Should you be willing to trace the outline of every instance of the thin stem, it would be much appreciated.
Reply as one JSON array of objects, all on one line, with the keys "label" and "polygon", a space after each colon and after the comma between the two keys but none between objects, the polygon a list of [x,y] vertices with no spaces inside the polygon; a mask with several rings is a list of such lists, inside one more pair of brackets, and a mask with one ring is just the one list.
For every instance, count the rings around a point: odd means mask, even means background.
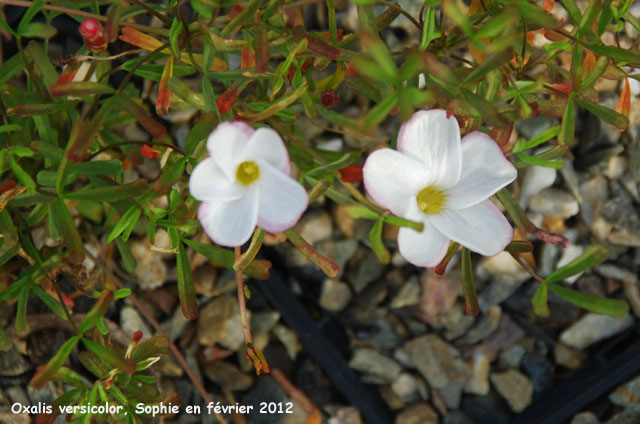
[{"label": "thin stem", "polygon": [[524,270],[528,272],[531,276],[542,284],[546,284],[545,280],[541,276],[537,274],[533,268],[522,258],[517,254],[512,253],[510,252],[511,256],[515,259]]},{"label": "thin stem", "polygon": [[[41,7],[45,10],[55,11],[67,14],[91,18],[105,22],[109,19],[107,17],[83,11],[55,5],[46,4]],[[164,34],[167,30],[165,29],[121,21],[119,25],[127,26],[144,31],[157,34]],[[9,5],[28,8],[32,6],[33,2],[26,0],[0,0],[0,4]]]},{"label": "thin stem", "polygon": [[158,12],[154,9],[150,7],[150,6],[139,0],[131,0],[135,3],[144,9],[148,12],[162,21],[165,25],[170,26],[171,24],[171,20],[166,16]]},{"label": "thin stem", "polygon": [[386,1],[380,0],[379,0],[375,2],[389,7],[394,9],[405,16],[408,19],[421,31],[422,31],[422,25],[409,13],[400,6],[398,4]]},{"label": "thin stem", "polygon": [[148,141],[124,141],[107,145],[103,147],[89,156],[88,156],[86,160],[90,160],[99,154],[105,151],[124,145],[144,145],[146,144],[167,147],[184,156],[188,155],[179,147],[168,143]]},{"label": "thin stem", "polygon": [[102,57],[98,56],[89,56],[77,55],[66,58],[62,58],[57,60],[56,64],[60,66],[70,63],[85,61],[111,61],[119,58],[124,56],[141,53],[147,51],[143,49],[136,49],[134,50],[129,50],[115,55]]},{"label": "thin stem", "polygon": [[[244,287],[244,282],[242,276],[242,272],[238,271],[236,273],[237,294],[238,298],[240,313],[242,328],[246,345],[252,345],[253,341],[247,317],[245,296]],[[238,263],[241,259],[241,251],[239,245],[234,248],[236,263]]]}]

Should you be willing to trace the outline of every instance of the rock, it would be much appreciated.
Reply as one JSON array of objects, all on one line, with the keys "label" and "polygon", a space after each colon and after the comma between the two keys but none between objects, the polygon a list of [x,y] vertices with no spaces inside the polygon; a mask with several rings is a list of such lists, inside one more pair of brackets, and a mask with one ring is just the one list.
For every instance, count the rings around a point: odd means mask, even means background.
[{"label": "rock", "polygon": [[608,235],[608,240],[612,243],[632,247],[640,247],[640,219],[630,199],[623,197],[616,197],[602,203],[598,211],[601,218],[612,226],[612,230]]},{"label": "rock", "polygon": [[362,419],[359,412],[356,408],[351,406],[340,408],[336,413],[335,417],[333,417],[328,420],[328,424],[362,424]]},{"label": "rock", "polygon": [[331,217],[329,213],[323,211],[319,212],[312,212],[304,216],[296,226],[295,229],[309,244],[314,244],[320,241],[327,239],[331,236],[333,229],[333,225]]},{"label": "rock", "polygon": [[591,412],[586,411],[588,412],[583,412],[578,414],[574,416],[570,424],[600,424],[600,422],[596,416]]},{"label": "rock", "polygon": [[563,343],[560,342],[555,344],[554,349],[554,354],[555,362],[560,365],[570,369],[576,369],[582,366],[583,363],[587,356],[585,351],[577,350],[571,348],[567,346]]},{"label": "rock", "polygon": [[392,298],[390,305],[392,309],[399,309],[408,306],[412,306],[418,304],[420,301],[420,296],[421,288],[417,280],[414,277],[401,287],[398,293]]},{"label": "rock", "polygon": [[347,211],[346,206],[337,204],[333,210],[333,217],[335,222],[337,226],[345,237],[352,238],[354,235],[356,223],[355,219],[351,217]]},{"label": "rock", "polygon": [[6,423],[17,424],[29,424],[32,422],[29,414],[23,413],[14,414],[13,412],[8,411],[6,412],[0,412],[0,422]]},{"label": "rock", "polygon": [[[244,339],[237,299],[229,295],[225,295],[215,298],[201,309],[198,319],[198,340],[201,345],[208,346],[217,343],[226,348],[235,351],[239,349],[244,343]],[[250,319],[250,311],[247,310],[248,319]]]},{"label": "rock", "polygon": [[490,363],[491,363],[490,357],[482,352],[476,351],[473,356],[470,368],[471,375],[465,386],[465,392],[480,395],[484,395],[488,394],[490,389],[489,382]]},{"label": "rock", "polygon": [[475,321],[475,317],[471,315],[466,315],[464,308],[460,303],[455,303],[448,313],[440,318],[441,323],[445,329],[444,337],[448,340],[454,340],[462,335],[472,326]]},{"label": "rock", "polygon": [[542,190],[554,184],[557,174],[557,169],[552,168],[536,166],[532,166],[527,168],[526,172],[522,181],[519,202],[525,208],[530,198],[538,194]]},{"label": "rock", "polygon": [[610,278],[621,281],[626,284],[634,284],[638,283],[638,276],[634,273],[628,270],[609,263],[605,263],[595,268],[596,272],[601,275],[605,277]]},{"label": "rock", "polygon": [[121,311],[120,318],[120,327],[127,336],[132,337],[136,331],[142,331],[142,340],[149,338],[152,334],[152,332],[138,312],[136,308],[129,306],[124,306]]},{"label": "rock", "polygon": [[[395,411],[404,408],[407,404],[407,402],[403,401],[391,388],[389,385],[384,384],[379,386],[378,390],[383,400],[391,410]],[[385,382],[378,377],[375,377],[371,375],[364,375],[361,379],[364,383],[369,384],[381,384]]]},{"label": "rock", "polygon": [[411,400],[415,395],[418,389],[418,384],[415,377],[410,374],[406,373],[402,373],[392,382],[391,387],[392,391],[401,399],[405,401]]},{"label": "rock", "polygon": [[246,415],[250,423],[261,424],[273,424],[277,423],[283,418],[284,414],[270,414],[260,413],[260,404],[264,402],[268,403],[272,402],[277,404],[286,402],[286,395],[282,388],[270,376],[265,376],[260,378],[248,394],[243,397],[239,404],[244,405],[253,405],[251,412]]},{"label": "rock", "polygon": [[633,324],[634,320],[630,314],[620,318],[615,318],[610,316],[591,313],[587,313],[577,322],[563,332],[560,336],[560,340],[568,346],[579,350],[584,349],[592,344],[621,332],[627,329]]},{"label": "rock", "polygon": [[421,276],[422,294],[418,313],[420,317],[428,323],[435,326],[439,325],[443,315],[447,314],[454,305],[457,297],[461,290],[457,279],[448,273],[442,276],[435,274],[434,269],[426,269]]},{"label": "rock", "polygon": [[513,411],[518,413],[521,412],[531,404],[533,397],[533,386],[530,380],[524,375],[518,371],[514,370],[509,370],[501,373],[493,373],[490,377],[491,382],[494,386],[497,392],[506,400]]},{"label": "rock", "polygon": [[[562,253],[556,265],[556,269],[564,266],[568,264],[572,261],[580,256],[584,252],[584,248],[585,247],[573,244],[569,244],[567,247],[562,250]],[[579,273],[565,279],[566,282],[572,284],[582,275],[582,272]]]},{"label": "rock", "polygon": [[575,215],[579,212],[579,204],[571,194],[556,188],[546,188],[530,199],[528,206],[531,211],[545,215],[552,216],[556,216],[564,218],[569,218]]},{"label": "rock", "polygon": [[487,312],[492,305],[496,305],[505,300],[520,287],[523,282],[530,278],[529,274],[521,268],[519,264],[506,251],[492,257],[484,258],[480,263],[476,271],[477,275],[480,280],[490,280],[490,282],[479,294],[479,304],[482,312]]},{"label": "rock", "polygon": [[613,392],[609,395],[609,399],[613,404],[624,407],[629,407],[633,405],[638,404],[640,400],[640,377],[637,377],[619,387]]},{"label": "rock", "polygon": [[272,331],[273,333],[280,341],[285,347],[290,358],[295,359],[297,355],[302,348],[300,342],[296,333],[288,327],[281,324],[276,324]]},{"label": "rock", "polygon": [[545,356],[532,353],[527,353],[523,356],[522,363],[522,367],[524,371],[530,378],[535,392],[537,394],[543,393],[552,387],[554,383],[553,378],[551,362],[547,360]]},{"label": "rock", "polygon": [[215,361],[205,366],[203,372],[210,380],[219,385],[226,391],[241,391],[249,389],[253,383],[253,377],[242,372],[235,366],[224,361]]},{"label": "rock", "polygon": [[607,163],[606,176],[610,179],[615,179],[619,178],[624,174],[627,169],[627,158],[622,156],[613,156],[608,159]]},{"label": "rock", "polygon": [[444,424],[475,424],[475,421],[468,417],[463,411],[458,410],[456,411],[452,411],[447,413],[442,422]]},{"label": "rock", "polygon": [[598,175],[579,185],[579,191],[582,198],[581,208],[581,216],[586,223],[591,227],[593,226],[596,214],[596,210],[601,202],[605,201],[608,197],[608,183],[605,177]]},{"label": "rock", "polygon": [[515,123],[515,127],[519,135],[529,140],[539,135],[556,124],[556,119],[555,119],[540,115],[540,116],[524,120],[518,121]]},{"label": "rock", "polygon": [[428,403],[419,403],[414,405],[413,405],[404,410],[396,417],[395,424],[438,424],[438,416],[434,409]]},{"label": "rock", "polygon": [[507,424],[510,420],[510,411],[502,398],[491,391],[487,396],[468,396],[463,399],[462,404],[462,409],[466,415],[473,418],[473,422],[479,424],[491,423],[492,424]]},{"label": "rock", "polygon": [[501,352],[498,359],[498,364],[500,368],[505,369],[519,369],[523,357],[525,353],[525,348],[519,344],[515,344],[510,346]]},{"label": "rock", "polygon": [[457,344],[474,344],[484,339],[494,332],[498,327],[501,316],[501,308],[498,306],[491,306],[485,315],[484,313],[473,327],[460,339],[457,342]]},{"label": "rock", "polygon": [[346,239],[337,241],[331,240],[327,240],[318,244],[316,248],[320,253],[336,263],[340,267],[340,271],[338,274],[338,279],[343,274],[346,263],[351,259],[356,252],[358,247],[358,242],[353,239]]},{"label": "rock", "polygon": [[142,289],[146,290],[158,288],[163,285],[167,278],[167,268],[161,254],[152,250],[149,246],[146,241],[139,240],[130,243],[130,249],[137,262],[137,265],[133,272],[135,280]]},{"label": "rock", "polygon": [[507,313],[503,313],[497,330],[484,340],[478,348],[482,350],[489,355],[492,355],[501,350],[512,345],[524,336],[524,332],[510,317]]},{"label": "rock", "polygon": [[358,371],[378,377],[389,383],[393,382],[400,374],[402,367],[394,360],[385,356],[374,349],[366,348],[357,348],[355,351],[353,356],[349,362],[350,367]]},{"label": "rock", "polygon": [[349,286],[345,283],[336,279],[329,279],[329,278],[324,281],[319,301],[321,306],[326,310],[336,312],[344,309],[352,299],[352,295]]},{"label": "rock", "polygon": [[446,387],[439,390],[438,391],[447,409],[452,410],[458,409],[461,401],[462,395],[463,390],[465,385],[464,383],[452,383]]},{"label": "rock", "polygon": [[289,403],[290,401],[292,405],[291,410],[290,408],[291,413],[285,414],[283,418],[279,424],[304,424],[308,422],[310,414],[306,411],[301,404],[294,399],[290,398]]},{"label": "rock", "polygon": [[250,324],[251,330],[254,335],[266,333],[270,331],[276,323],[280,320],[281,314],[275,310],[263,312],[254,313],[251,317]]},{"label": "rock", "polygon": [[176,308],[171,318],[161,324],[163,329],[169,338],[174,342],[178,337],[182,335],[184,330],[191,320],[186,319],[182,312],[181,308]]},{"label": "rock", "polygon": [[607,424],[637,424],[640,420],[640,405],[633,405],[607,422]]},{"label": "rock", "polygon": [[451,383],[461,383],[465,381],[467,376],[467,371],[464,363],[460,358],[460,354],[458,350],[448,344],[438,336],[434,334],[430,334],[416,338],[406,343],[405,347],[412,362],[433,388],[439,389],[447,387]]},{"label": "rock", "polygon": [[384,272],[385,266],[380,263],[374,253],[369,249],[361,249],[352,259],[345,279],[350,283],[355,293],[359,294],[372,282],[380,278]]}]

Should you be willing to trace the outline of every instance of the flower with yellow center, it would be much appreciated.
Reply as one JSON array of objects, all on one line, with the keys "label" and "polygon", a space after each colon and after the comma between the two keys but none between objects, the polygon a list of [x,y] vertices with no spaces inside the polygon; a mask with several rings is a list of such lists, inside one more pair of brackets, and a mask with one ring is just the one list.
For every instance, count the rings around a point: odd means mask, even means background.
[{"label": "flower with yellow center", "polygon": [[368,157],[363,169],[364,184],[367,192],[374,201],[400,217],[425,223],[422,233],[407,227],[400,228],[398,236],[398,245],[401,255],[408,261],[418,266],[435,267],[445,256],[450,239],[476,252],[488,256],[499,254],[512,239],[513,231],[505,217],[488,198],[513,181],[518,173],[511,163],[506,159],[493,139],[481,132],[472,132],[461,139],[457,121],[443,110],[418,111],[401,127],[397,141],[398,150],[382,149],[374,152]]},{"label": "flower with yellow center", "polygon": [[308,199],[305,189],[295,180],[290,177],[290,165],[288,153],[281,138],[273,129],[262,127],[255,130],[244,122],[222,122],[212,133],[207,140],[207,147],[210,156],[198,164],[192,172],[189,183],[190,194],[201,202],[198,211],[198,217],[206,233],[215,243],[226,246],[239,246],[248,241],[257,225],[269,232],[281,232],[294,226],[306,208]]}]

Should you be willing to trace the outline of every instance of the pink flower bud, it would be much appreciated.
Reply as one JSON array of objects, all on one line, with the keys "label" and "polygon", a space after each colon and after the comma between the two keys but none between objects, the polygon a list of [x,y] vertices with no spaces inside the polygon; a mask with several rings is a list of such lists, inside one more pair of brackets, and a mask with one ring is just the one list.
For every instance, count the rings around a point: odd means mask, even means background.
[{"label": "pink flower bud", "polygon": [[106,46],[106,42],[104,36],[104,31],[102,25],[94,19],[88,18],[83,21],[79,27],[79,31],[87,48],[92,51],[99,52],[104,50]]}]

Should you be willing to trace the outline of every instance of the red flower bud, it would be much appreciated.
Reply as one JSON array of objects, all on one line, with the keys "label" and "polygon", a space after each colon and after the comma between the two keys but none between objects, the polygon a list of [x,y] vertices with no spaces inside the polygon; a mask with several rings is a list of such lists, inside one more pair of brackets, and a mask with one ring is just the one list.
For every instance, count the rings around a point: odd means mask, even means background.
[{"label": "red flower bud", "polygon": [[106,46],[104,31],[102,26],[96,19],[88,18],[83,21],[79,27],[79,31],[87,48],[92,51],[99,52],[104,50]]},{"label": "red flower bud", "polygon": [[140,147],[140,153],[145,157],[150,159],[154,159],[158,157],[158,152],[146,144],[145,144]]},{"label": "red flower bud", "polygon": [[133,341],[137,343],[142,339],[143,335],[142,331],[135,331],[133,335]]},{"label": "red flower bud", "polygon": [[340,100],[338,93],[334,90],[330,89],[328,90],[324,90],[321,94],[321,102],[324,107],[329,108],[333,108],[337,106],[339,104]]},{"label": "red flower bud", "polygon": [[350,165],[340,170],[341,174],[341,181],[351,183],[359,182],[363,180],[363,165]]}]

